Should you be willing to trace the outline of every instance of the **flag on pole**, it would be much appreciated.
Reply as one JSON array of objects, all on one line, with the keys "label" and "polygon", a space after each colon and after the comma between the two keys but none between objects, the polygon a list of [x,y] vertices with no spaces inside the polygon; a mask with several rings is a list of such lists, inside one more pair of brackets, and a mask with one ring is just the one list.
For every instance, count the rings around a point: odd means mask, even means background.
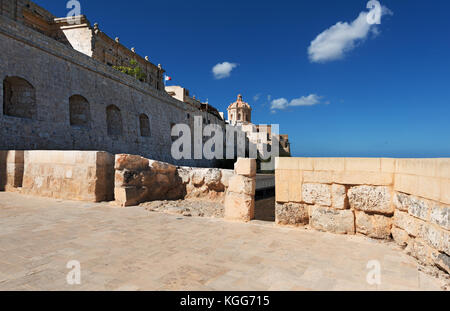
[{"label": "flag on pole", "polygon": [[166,83],[167,81],[171,81],[173,79],[171,77],[166,75],[165,78]]}]

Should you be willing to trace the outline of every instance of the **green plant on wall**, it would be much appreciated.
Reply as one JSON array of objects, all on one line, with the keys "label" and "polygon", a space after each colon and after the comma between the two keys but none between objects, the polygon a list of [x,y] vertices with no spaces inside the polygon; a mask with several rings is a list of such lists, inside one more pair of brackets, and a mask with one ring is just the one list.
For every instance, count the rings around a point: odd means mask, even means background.
[{"label": "green plant on wall", "polygon": [[130,62],[130,66],[113,66],[115,69],[134,77],[142,82],[146,81],[146,75],[138,64],[138,62],[134,59],[133,58]]}]

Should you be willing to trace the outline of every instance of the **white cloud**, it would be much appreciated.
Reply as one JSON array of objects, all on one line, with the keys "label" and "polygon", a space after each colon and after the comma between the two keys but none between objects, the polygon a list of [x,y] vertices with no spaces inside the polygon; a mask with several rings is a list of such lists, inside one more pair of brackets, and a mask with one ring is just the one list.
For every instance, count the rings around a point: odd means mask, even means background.
[{"label": "white cloud", "polygon": [[289,103],[287,99],[283,98],[278,98],[280,99],[276,99],[271,102],[271,108],[272,110],[279,109],[281,110],[287,108],[287,107]]},{"label": "white cloud", "polygon": [[274,99],[271,103],[271,108],[272,112],[276,110],[283,110],[289,107],[308,106],[312,106],[320,104],[329,104],[329,102],[323,102],[321,101],[322,97],[315,94],[311,94],[309,95],[294,99],[290,101],[289,101],[285,98]]},{"label": "white cloud", "polygon": [[234,63],[226,62],[222,62],[224,63],[219,63],[213,67],[212,71],[214,75],[215,79],[222,79],[230,77],[232,70],[238,66],[238,64]]},{"label": "white cloud", "polygon": [[[377,24],[370,24],[368,21],[368,15],[374,13],[365,11],[360,13],[358,17],[352,22],[350,24],[346,22],[339,22],[321,33],[312,41],[308,49],[309,58],[311,62],[323,63],[329,61],[341,59],[345,56],[345,53],[350,51],[355,48],[358,44],[366,39],[370,33],[378,34]],[[380,12],[381,16],[394,14],[387,8],[383,7],[378,1],[375,1],[381,8]]]},{"label": "white cloud", "polygon": [[261,95],[262,94],[256,94],[253,98],[254,101],[256,102],[260,99]]}]

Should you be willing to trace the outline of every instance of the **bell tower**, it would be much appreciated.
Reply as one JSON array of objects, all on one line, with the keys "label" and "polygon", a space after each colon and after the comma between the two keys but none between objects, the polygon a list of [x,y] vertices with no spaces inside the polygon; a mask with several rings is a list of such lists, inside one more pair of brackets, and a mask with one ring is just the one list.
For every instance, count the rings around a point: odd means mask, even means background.
[{"label": "bell tower", "polygon": [[229,106],[227,110],[228,112],[228,119],[229,123],[234,125],[239,124],[247,124],[251,123],[251,117],[252,109],[249,104],[243,101],[243,95],[239,94],[236,101]]}]

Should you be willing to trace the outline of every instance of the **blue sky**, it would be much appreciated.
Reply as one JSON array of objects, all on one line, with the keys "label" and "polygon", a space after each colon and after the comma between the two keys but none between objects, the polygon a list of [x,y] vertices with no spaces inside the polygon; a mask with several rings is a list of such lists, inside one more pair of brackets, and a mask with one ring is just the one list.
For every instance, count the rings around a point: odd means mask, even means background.
[{"label": "blue sky", "polygon": [[[368,0],[328,0],[228,1],[153,1],[81,0],[82,11],[92,23],[98,22],[102,31],[114,38],[118,36],[127,47],[135,47],[139,55],[148,55],[154,64],[161,63],[173,80],[171,84],[185,86],[192,94],[224,111],[239,93],[253,106],[253,123],[280,124],[280,131],[290,135],[293,156],[450,157],[450,1],[385,0],[380,3],[390,10],[384,10],[380,25],[363,26],[357,19],[361,12],[369,12],[366,7]],[[58,16],[65,16],[68,11],[65,7],[66,1],[36,0],[36,2]],[[223,70],[221,79],[216,79],[212,71],[214,66],[225,62],[235,65],[229,76]],[[311,43],[321,34],[313,46],[309,54]]]}]

